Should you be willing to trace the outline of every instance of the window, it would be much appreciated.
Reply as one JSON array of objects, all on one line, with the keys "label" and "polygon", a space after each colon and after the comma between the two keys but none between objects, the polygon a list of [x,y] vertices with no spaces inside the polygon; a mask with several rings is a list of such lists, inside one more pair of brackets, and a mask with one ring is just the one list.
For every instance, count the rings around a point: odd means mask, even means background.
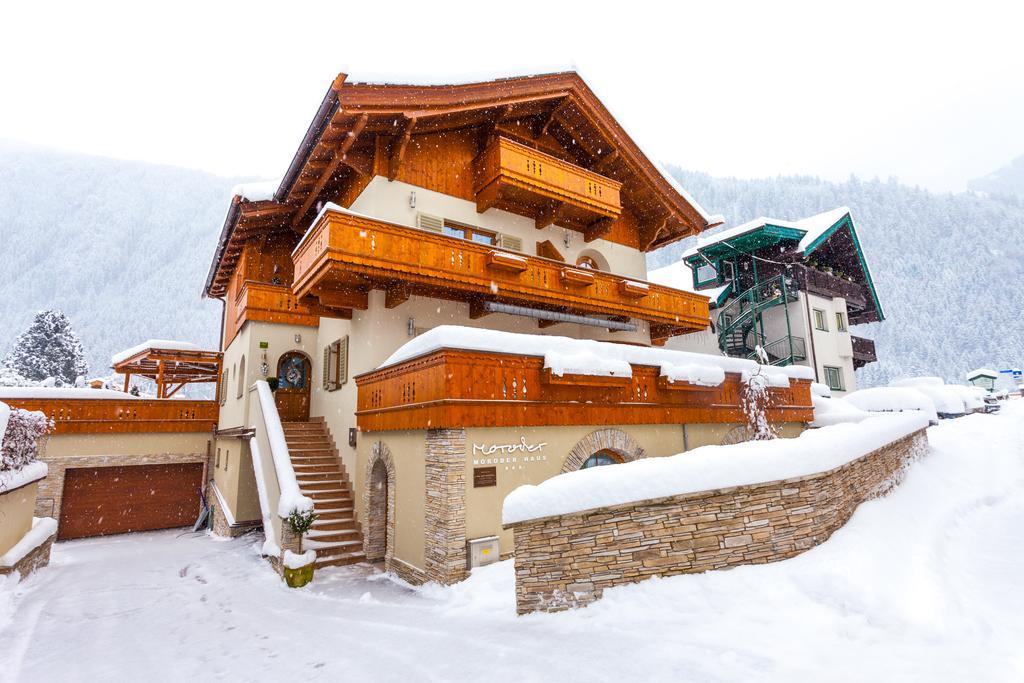
[{"label": "window", "polygon": [[845,317],[844,313],[840,312],[835,312],[836,320],[836,325],[837,331],[842,332],[846,332],[847,330]]},{"label": "window", "polygon": [[442,232],[447,236],[470,240],[477,243],[496,246],[498,242],[498,238],[497,233],[492,232],[471,226],[456,223],[445,220]]},{"label": "window", "polygon": [[227,472],[228,470],[229,463],[230,457],[230,451],[226,449],[225,454],[224,467],[224,471]]},{"label": "window", "polygon": [[237,380],[237,385],[236,398],[242,398],[244,391],[245,381],[245,373],[246,361],[244,355],[243,355],[240,362]]},{"label": "window", "polygon": [[219,389],[220,393],[220,404],[222,405],[226,404],[226,400],[228,391],[228,370],[225,368],[222,373],[221,381]]},{"label": "window", "polygon": [[584,255],[577,258],[576,266],[582,269],[595,270],[600,270],[600,269],[595,259],[589,256]]},{"label": "window", "polygon": [[825,311],[818,309],[813,309],[814,325],[815,329],[822,331],[828,331],[827,322]]},{"label": "window", "polygon": [[844,391],[843,377],[841,368],[826,366],[824,368],[826,383],[831,390]]},{"label": "window", "polygon": [[719,274],[717,264],[712,264],[708,263],[697,267],[694,271],[694,285],[698,287],[719,281]]},{"label": "window", "polygon": [[592,455],[581,465],[580,469],[585,469],[593,467],[617,464],[620,464],[622,461],[621,457],[611,451],[603,450]]},{"label": "window", "polygon": [[219,448],[218,447],[216,456],[215,469],[219,469],[220,467],[221,453],[221,448]]},{"label": "window", "polygon": [[329,344],[324,350],[323,383],[323,388],[328,391],[334,391],[340,389],[347,381],[348,359],[348,335]]}]

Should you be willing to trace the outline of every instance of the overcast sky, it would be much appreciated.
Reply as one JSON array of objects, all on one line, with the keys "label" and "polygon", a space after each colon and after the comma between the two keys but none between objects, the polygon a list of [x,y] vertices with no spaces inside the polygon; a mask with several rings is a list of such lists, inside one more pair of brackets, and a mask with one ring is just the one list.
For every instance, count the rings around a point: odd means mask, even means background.
[{"label": "overcast sky", "polygon": [[345,70],[353,80],[382,76],[462,80],[491,72],[518,73],[575,65],[635,137],[662,161],[719,175],[754,177],[781,174],[814,174],[829,178],[891,176],[938,191],[963,189],[967,180],[988,173],[1024,152],[1024,52],[1021,48],[1023,3],[977,1],[955,3],[849,2],[619,2],[606,5],[592,0],[570,8],[557,0],[459,3],[429,2],[236,3],[210,0],[194,3],[10,3],[4,8],[0,58],[0,137],[104,155],[198,168],[225,175],[280,177],[334,75]]}]

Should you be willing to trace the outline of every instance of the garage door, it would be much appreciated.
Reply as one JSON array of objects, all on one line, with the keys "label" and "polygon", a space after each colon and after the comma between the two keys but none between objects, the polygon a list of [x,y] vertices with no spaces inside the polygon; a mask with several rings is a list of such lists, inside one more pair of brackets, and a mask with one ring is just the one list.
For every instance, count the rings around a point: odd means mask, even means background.
[{"label": "garage door", "polygon": [[199,511],[203,467],[201,463],[66,469],[58,535],[59,540],[185,526],[194,523]]}]

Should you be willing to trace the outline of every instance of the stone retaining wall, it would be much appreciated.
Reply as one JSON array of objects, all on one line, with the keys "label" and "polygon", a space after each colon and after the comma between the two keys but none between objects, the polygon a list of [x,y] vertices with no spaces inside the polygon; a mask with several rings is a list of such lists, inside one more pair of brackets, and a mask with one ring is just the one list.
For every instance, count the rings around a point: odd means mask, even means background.
[{"label": "stone retaining wall", "polygon": [[587,604],[600,598],[605,588],[636,582],[652,576],[665,576],[783,560],[799,554],[825,541],[846,522],[861,502],[885,494],[901,481],[905,468],[927,451],[927,437],[923,429],[832,470],[799,478],[694,493],[509,524],[514,531],[517,610],[520,614],[538,611],[558,611]]}]

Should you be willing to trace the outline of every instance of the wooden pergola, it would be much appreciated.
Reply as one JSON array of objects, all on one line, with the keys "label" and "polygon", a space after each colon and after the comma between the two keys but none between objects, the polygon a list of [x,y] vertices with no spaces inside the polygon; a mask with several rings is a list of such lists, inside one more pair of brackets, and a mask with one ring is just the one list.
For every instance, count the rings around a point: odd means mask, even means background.
[{"label": "wooden pergola", "polygon": [[217,384],[215,395],[219,396],[222,360],[223,353],[212,351],[151,348],[147,348],[113,365],[113,369],[118,373],[125,375],[124,392],[129,392],[131,376],[136,375],[155,381],[158,398],[170,398],[187,384],[213,382]]}]

